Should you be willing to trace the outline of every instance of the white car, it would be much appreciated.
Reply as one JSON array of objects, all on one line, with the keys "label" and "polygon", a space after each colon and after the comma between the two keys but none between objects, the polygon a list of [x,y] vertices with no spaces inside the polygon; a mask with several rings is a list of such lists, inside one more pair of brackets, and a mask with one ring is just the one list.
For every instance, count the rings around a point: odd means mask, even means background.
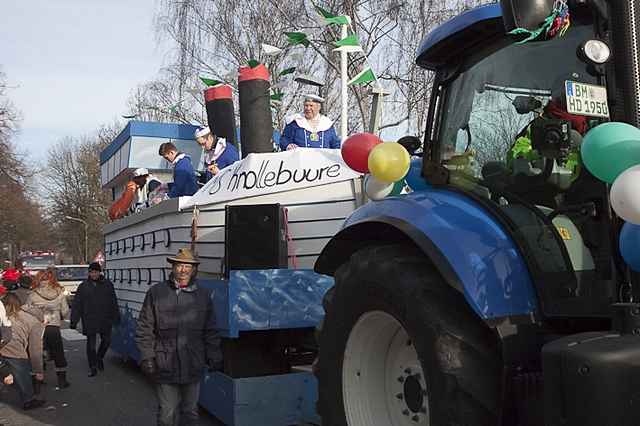
[{"label": "white car", "polygon": [[77,288],[84,280],[88,278],[88,265],[55,265],[57,272],[57,277],[59,282],[64,288],[64,292],[69,302],[72,302],[73,298],[75,295]]}]

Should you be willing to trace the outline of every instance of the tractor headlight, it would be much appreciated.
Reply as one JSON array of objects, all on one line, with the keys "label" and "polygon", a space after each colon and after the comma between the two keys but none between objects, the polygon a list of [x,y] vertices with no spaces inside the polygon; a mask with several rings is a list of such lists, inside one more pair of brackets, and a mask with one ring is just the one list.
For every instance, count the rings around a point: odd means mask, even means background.
[{"label": "tractor headlight", "polygon": [[608,61],[611,55],[611,51],[608,45],[604,42],[600,40],[595,39],[591,39],[581,44],[580,48],[580,52],[582,56],[591,62],[598,65],[603,64]]}]

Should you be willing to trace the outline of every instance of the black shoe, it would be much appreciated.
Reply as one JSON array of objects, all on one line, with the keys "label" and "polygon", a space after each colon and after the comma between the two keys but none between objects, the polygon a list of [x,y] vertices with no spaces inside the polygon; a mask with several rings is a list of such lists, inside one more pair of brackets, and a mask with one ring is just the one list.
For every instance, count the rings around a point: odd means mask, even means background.
[{"label": "black shoe", "polygon": [[101,371],[104,371],[104,364],[103,359],[98,359],[97,364],[97,369]]},{"label": "black shoe", "polygon": [[29,410],[37,408],[42,406],[45,404],[45,400],[44,400],[33,398],[23,404],[23,409],[25,410]]},{"label": "black shoe", "polygon": [[90,368],[90,370],[88,374],[88,377],[93,377],[97,375],[97,369],[95,368]]},{"label": "black shoe", "polygon": [[57,374],[58,382],[58,388],[62,389],[67,388],[71,385],[70,384],[66,379],[66,371],[60,371],[55,374]]}]

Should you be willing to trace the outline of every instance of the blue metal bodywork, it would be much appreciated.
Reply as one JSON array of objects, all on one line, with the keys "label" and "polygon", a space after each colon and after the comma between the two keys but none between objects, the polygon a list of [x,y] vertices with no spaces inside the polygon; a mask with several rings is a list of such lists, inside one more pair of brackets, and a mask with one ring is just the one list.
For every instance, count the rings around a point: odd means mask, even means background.
[{"label": "blue metal bodywork", "polygon": [[465,12],[449,20],[443,24],[437,27],[425,37],[418,48],[417,55],[419,57],[439,43],[456,34],[480,22],[495,18],[502,17],[501,7],[498,3],[494,3],[478,7]]},{"label": "blue metal bodywork", "polygon": [[416,61],[418,65],[427,69],[434,70],[447,65],[453,61],[457,61],[462,55],[466,55],[474,49],[476,45],[484,43],[495,35],[501,35],[505,34],[501,7],[497,3],[478,7],[461,14],[438,26],[425,37],[418,48]]},{"label": "blue metal bodywork", "polygon": [[[216,327],[221,337],[233,339],[239,337],[241,332],[291,329],[315,327],[323,317],[322,300],[323,295],[333,284],[333,278],[307,270],[275,270],[231,271],[229,280],[199,280],[200,285],[211,290],[216,318]],[[255,377],[234,378],[218,372],[210,374],[204,372],[200,394],[200,403],[205,409],[228,425],[254,425],[275,426],[320,422],[314,408],[317,397],[317,385],[315,377],[309,372],[293,372],[286,374]],[[140,361],[140,355],[135,343],[136,317],[126,304],[121,310],[121,321],[112,338],[112,350],[123,356]]]},{"label": "blue metal bodywork", "polygon": [[431,189],[369,203],[354,212],[345,223],[344,229],[368,222],[377,222],[390,224],[406,234],[420,246],[425,238],[442,256],[438,256],[438,262],[448,262],[448,265],[435,265],[449,268],[453,271],[468,303],[480,317],[486,320],[508,317],[531,316],[537,310],[537,299],[534,286],[526,265],[514,241],[497,221],[481,206],[468,197],[452,191]]}]

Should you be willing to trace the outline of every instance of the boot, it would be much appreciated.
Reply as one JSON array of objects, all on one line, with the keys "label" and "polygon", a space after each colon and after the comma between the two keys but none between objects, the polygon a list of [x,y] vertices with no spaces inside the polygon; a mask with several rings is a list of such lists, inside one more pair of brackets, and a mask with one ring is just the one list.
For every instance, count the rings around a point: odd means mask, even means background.
[{"label": "boot", "polygon": [[59,371],[55,374],[57,374],[58,384],[58,388],[62,389],[67,388],[71,385],[70,384],[67,380],[66,377],[66,371]]},{"label": "boot", "polygon": [[95,377],[97,374],[97,369],[95,367],[91,367],[88,374],[88,377]]},{"label": "boot", "polygon": [[45,404],[45,400],[40,399],[36,399],[34,396],[34,398],[28,401],[23,404],[23,409],[25,410],[29,410],[34,409],[40,407]]},{"label": "boot", "polygon": [[99,358],[97,361],[97,369],[100,371],[104,371],[104,362],[102,358]]}]

